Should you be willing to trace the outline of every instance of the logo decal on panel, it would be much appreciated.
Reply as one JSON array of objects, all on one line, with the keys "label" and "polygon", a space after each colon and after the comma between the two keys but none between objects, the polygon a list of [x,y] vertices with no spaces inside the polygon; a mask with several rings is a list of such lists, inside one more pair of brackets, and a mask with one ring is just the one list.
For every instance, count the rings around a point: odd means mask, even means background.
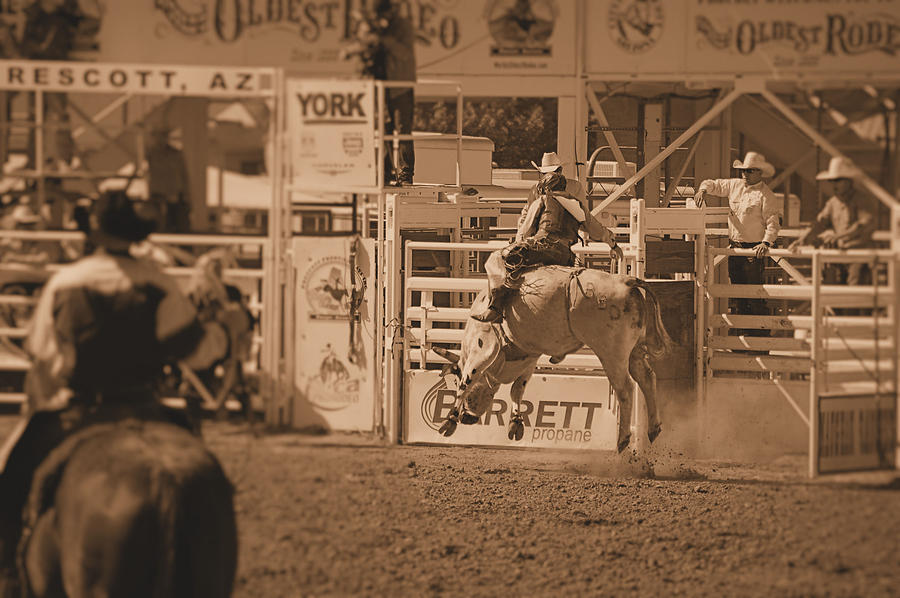
[{"label": "logo decal on panel", "polygon": [[[337,256],[332,256],[321,259],[310,266],[304,277],[302,285],[305,290],[309,306],[309,319],[322,319],[341,320],[350,318],[350,303],[352,287],[348,284],[350,280],[350,265],[347,259]],[[364,290],[367,283],[359,270],[353,273],[356,288]]]},{"label": "logo decal on panel", "polygon": [[613,0],[610,6],[608,14],[608,25],[609,33],[615,43],[628,53],[635,54],[642,53],[652,48],[659,40],[663,32],[664,14],[662,0]]},{"label": "logo decal on panel", "polygon": [[558,15],[558,9],[555,0],[489,0],[486,5],[484,15],[490,34],[494,41],[490,50],[492,56],[549,56],[552,50],[549,41],[553,33]]}]

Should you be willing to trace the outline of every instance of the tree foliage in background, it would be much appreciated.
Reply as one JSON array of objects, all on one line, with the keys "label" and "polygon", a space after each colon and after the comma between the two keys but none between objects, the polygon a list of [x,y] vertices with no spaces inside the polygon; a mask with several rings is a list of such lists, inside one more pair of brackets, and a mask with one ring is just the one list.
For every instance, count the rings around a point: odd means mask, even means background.
[{"label": "tree foliage in background", "polygon": [[[530,160],[539,162],[544,152],[557,151],[557,100],[553,98],[491,98],[491,99],[464,100],[463,115],[463,135],[487,137],[495,143],[493,160],[499,168],[531,168]],[[416,106],[414,129],[418,131],[456,133],[456,103],[441,101],[419,101]]]}]

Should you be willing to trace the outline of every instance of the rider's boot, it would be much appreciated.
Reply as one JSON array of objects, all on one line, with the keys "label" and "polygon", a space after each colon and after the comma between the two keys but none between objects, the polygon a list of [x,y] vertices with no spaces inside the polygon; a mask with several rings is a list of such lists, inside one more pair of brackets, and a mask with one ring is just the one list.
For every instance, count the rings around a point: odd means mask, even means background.
[{"label": "rider's boot", "polygon": [[504,285],[490,290],[490,300],[488,306],[481,312],[476,314],[472,314],[472,318],[479,321],[489,323],[497,322],[502,320],[504,308],[516,291]]}]

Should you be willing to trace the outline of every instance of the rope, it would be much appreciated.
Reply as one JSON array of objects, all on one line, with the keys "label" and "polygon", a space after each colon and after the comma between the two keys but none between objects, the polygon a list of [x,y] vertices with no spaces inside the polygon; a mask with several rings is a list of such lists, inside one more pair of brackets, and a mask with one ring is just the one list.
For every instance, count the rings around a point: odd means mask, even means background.
[{"label": "rope", "polygon": [[581,282],[579,276],[585,269],[583,268],[579,268],[574,270],[570,273],[569,280],[566,286],[566,319],[570,335],[577,338],[573,330],[571,320],[571,313],[574,307],[572,301],[572,284],[574,280],[584,296],[584,292],[581,288]]}]

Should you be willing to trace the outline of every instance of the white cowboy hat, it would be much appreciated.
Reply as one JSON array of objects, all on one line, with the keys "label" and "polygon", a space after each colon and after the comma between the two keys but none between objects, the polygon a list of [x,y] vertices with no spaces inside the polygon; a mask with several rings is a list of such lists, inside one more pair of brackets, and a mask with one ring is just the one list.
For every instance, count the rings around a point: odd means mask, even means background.
[{"label": "white cowboy hat", "polygon": [[559,168],[563,164],[556,152],[549,152],[543,154],[541,166],[539,166],[533,161],[530,162],[534,167],[542,173],[547,173],[552,172]]},{"label": "white cowboy hat", "polygon": [[816,177],[817,180],[855,179],[860,173],[859,169],[855,166],[851,160],[841,157],[834,157],[830,159],[828,170],[818,173]]},{"label": "white cowboy hat", "polygon": [[28,204],[21,204],[12,209],[11,216],[14,223],[21,224],[34,224],[40,222],[41,218]]},{"label": "white cowboy hat", "polygon": [[735,160],[733,164],[733,169],[743,170],[757,168],[761,170],[764,177],[769,177],[773,176],[775,171],[774,166],[766,161],[764,155],[751,151],[746,154],[743,163],[739,160]]}]

